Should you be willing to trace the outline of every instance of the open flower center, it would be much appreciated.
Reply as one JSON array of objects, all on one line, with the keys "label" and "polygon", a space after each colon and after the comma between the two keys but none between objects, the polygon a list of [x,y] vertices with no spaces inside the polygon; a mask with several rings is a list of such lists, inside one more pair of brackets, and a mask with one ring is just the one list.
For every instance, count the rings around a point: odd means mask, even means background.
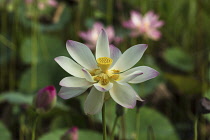
[{"label": "open flower center", "polygon": [[99,69],[95,69],[91,71],[90,72],[91,76],[93,77],[94,81],[100,83],[101,85],[105,85],[109,84],[109,82],[115,81],[119,79],[119,72],[121,71],[117,70],[108,70],[111,65],[113,61],[111,58],[105,57],[101,57],[97,59],[97,64],[98,62]]},{"label": "open flower center", "polygon": [[101,57],[97,59],[97,60],[98,65],[104,73],[106,73],[109,68],[111,65],[113,61],[111,58],[105,57]]}]

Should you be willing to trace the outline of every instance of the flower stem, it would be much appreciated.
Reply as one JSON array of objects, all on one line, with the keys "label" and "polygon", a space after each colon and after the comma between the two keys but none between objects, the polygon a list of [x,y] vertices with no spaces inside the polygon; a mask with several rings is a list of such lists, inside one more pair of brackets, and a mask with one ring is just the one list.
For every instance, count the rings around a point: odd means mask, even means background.
[{"label": "flower stem", "polygon": [[197,135],[198,131],[198,116],[196,116],[194,124],[194,140],[197,140],[198,134]]},{"label": "flower stem", "polygon": [[139,138],[140,124],[140,110],[141,109],[137,108],[136,113],[136,140],[140,139]]},{"label": "flower stem", "polygon": [[32,132],[32,136],[31,140],[35,140],[36,130],[37,123],[39,118],[39,116],[37,116],[34,122]]},{"label": "flower stem", "polygon": [[125,114],[121,117],[121,121],[122,133],[122,140],[125,140],[126,138],[126,133],[125,120]]},{"label": "flower stem", "polygon": [[114,138],[114,133],[116,126],[119,116],[116,116],[113,127],[112,126],[111,136],[111,140],[115,139]]},{"label": "flower stem", "polygon": [[106,125],[105,112],[105,101],[102,109],[102,116],[103,130],[103,140],[106,140]]},{"label": "flower stem", "polygon": [[25,116],[22,114],[20,117],[20,121],[19,124],[20,122],[19,135],[19,140],[24,140],[24,126]]},{"label": "flower stem", "polygon": [[147,130],[147,136],[148,140],[151,140],[149,139],[154,140],[155,140],[154,130],[153,130],[152,126],[149,126]]}]

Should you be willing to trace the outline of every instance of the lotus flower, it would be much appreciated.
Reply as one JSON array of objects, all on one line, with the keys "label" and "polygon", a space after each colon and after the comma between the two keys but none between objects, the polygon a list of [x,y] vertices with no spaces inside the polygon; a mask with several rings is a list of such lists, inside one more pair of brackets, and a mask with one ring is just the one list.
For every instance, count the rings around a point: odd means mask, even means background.
[{"label": "lotus flower", "polygon": [[136,37],[140,35],[142,35],[149,38],[153,40],[158,40],[161,36],[161,32],[157,29],[163,26],[164,22],[159,20],[158,21],[159,17],[160,16],[156,15],[153,11],[150,11],[143,16],[138,12],[136,11],[131,11],[131,19],[127,21],[123,22],[123,26],[129,29],[131,29],[131,35],[132,37]]},{"label": "lotus flower", "polygon": [[73,127],[66,132],[62,137],[61,140],[78,140],[78,128],[74,126],[75,127]]},{"label": "lotus flower", "polygon": [[[103,24],[99,22],[95,22],[93,25],[92,29],[91,29],[86,32],[79,32],[79,36],[88,43],[85,44],[91,49],[94,50],[95,48],[98,37],[98,35],[100,32],[102,28],[103,30],[104,26]],[[112,26],[108,26],[105,30],[107,32],[109,39],[110,42],[113,43],[117,44],[122,41],[122,38],[115,36],[115,32],[113,27]]]},{"label": "lotus flower", "polygon": [[99,112],[102,108],[104,102],[104,98],[106,94],[110,94],[113,100],[123,107],[130,108],[134,108],[136,104],[136,100],[142,101],[142,100],[132,87],[128,84],[135,83],[140,83],[155,77],[159,74],[156,70],[146,66],[141,66],[130,69],[132,67],[138,62],[147,48],[147,44],[139,44],[132,47],[127,50],[122,54],[120,50],[114,46],[109,44],[108,38],[105,30],[102,30],[98,38],[96,46],[96,53],[95,57],[87,46],[81,43],[72,40],[68,40],[66,44],[67,50],[71,56],[75,61],[67,57],[63,56],[56,57],[55,60],[60,66],[72,76],[66,77],[60,81],[61,89],[59,92],[59,96],[64,99],[68,99],[79,95],[83,93],[90,87],[92,87],[89,93],[85,102],[84,108],[85,114],[95,114]]},{"label": "lotus flower", "polygon": [[47,112],[53,108],[56,102],[57,97],[56,92],[56,90],[54,86],[48,86],[40,90],[39,91],[35,97],[34,100],[34,105],[36,109],[37,112],[39,113],[43,113]]}]

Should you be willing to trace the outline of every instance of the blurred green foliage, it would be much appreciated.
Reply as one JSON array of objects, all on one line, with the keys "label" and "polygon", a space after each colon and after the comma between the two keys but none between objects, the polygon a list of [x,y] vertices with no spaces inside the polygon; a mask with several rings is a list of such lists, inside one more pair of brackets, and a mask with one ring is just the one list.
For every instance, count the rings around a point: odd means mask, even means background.
[{"label": "blurred green foliage", "polygon": [[11,135],[7,128],[6,128],[2,122],[0,122],[0,133],[1,139],[8,140],[10,140],[11,139]]}]

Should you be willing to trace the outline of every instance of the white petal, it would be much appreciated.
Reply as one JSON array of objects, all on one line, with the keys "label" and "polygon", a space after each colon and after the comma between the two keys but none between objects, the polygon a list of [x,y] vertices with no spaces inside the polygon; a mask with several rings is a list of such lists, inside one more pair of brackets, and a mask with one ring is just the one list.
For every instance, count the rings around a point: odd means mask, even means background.
[{"label": "white petal", "polygon": [[88,95],[84,105],[84,108],[85,114],[90,114],[92,115],[98,113],[100,111],[101,111],[104,101],[104,97],[105,93],[103,92],[98,91],[95,87],[92,87],[92,88],[89,94]]},{"label": "white petal", "polygon": [[122,54],[122,53],[118,48],[113,45],[110,45],[110,57],[113,61],[112,65],[109,67],[112,67],[117,61]]},{"label": "white petal", "polygon": [[136,104],[136,100],[137,98],[136,93],[132,88],[132,87],[127,84],[128,85],[124,84],[122,85],[115,82],[112,89],[109,91],[111,96],[115,102],[116,102],[122,106],[128,108],[134,108]]},{"label": "white petal", "polygon": [[58,56],[60,57],[56,57],[54,60],[67,72],[72,75],[77,77],[84,78],[84,73],[83,75],[82,67],[78,64],[69,58],[64,56]]},{"label": "white petal", "polygon": [[91,82],[95,82],[92,77],[90,73],[85,69],[83,68],[82,70],[87,81]]},{"label": "white petal", "polygon": [[106,86],[99,84],[101,83],[92,84],[94,85],[96,89],[102,92],[106,92],[110,90],[113,86],[113,83],[109,82],[109,84],[105,85]]},{"label": "white petal", "polygon": [[[143,74],[143,72],[141,71],[134,71],[134,72],[127,75],[125,75],[121,74],[120,76],[120,80],[118,82],[122,83],[126,83],[130,81],[138,76]],[[121,75],[122,75],[122,76],[121,77]]]},{"label": "white petal", "polygon": [[118,80],[117,82],[118,84],[127,86],[131,89],[129,90],[133,90],[131,91],[134,92],[136,97],[136,100],[140,101],[144,101],[145,100],[141,99],[137,92],[131,87],[133,86],[131,86],[127,83],[120,83]]},{"label": "white petal", "polygon": [[99,35],[96,46],[96,59],[97,59],[101,57],[110,57],[110,51],[108,38],[106,33],[102,28],[102,30]]},{"label": "white petal", "polygon": [[144,101],[145,100],[141,99],[139,95],[134,91],[136,94],[136,100],[140,101]]},{"label": "white petal", "polygon": [[122,72],[130,68],[136,64],[141,58],[147,47],[147,45],[145,44],[140,44],[136,45],[130,48],[124,52],[115,64],[112,69],[120,70]]},{"label": "white petal", "polygon": [[129,70],[123,73],[125,75],[129,75],[129,74],[134,72],[135,71],[142,71],[143,73],[143,74],[138,76],[130,81],[128,82],[131,83],[140,83],[148,80],[154,78],[159,75],[159,72],[147,66],[138,66],[140,67],[136,67]]},{"label": "white petal", "polygon": [[64,87],[81,87],[88,86],[92,85],[92,83],[88,81],[84,78],[70,77],[66,77],[64,78],[60,81],[60,85]]},{"label": "white petal", "polygon": [[90,70],[95,69],[97,68],[97,64],[95,59],[92,53],[89,48],[85,45],[81,43],[75,41],[69,40],[68,40],[66,44],[67,49],[72,58],[78,63],[82,66]]},{"label": "white petal", "polygon": [[58,94],[61,98],[65,99],[69,99],[74,97],[77,96],[78,96],[86,91],[90,86],[85,86],[87,87],[79,87],[81,88],[77,87],[61,87],[61,88]]}]

